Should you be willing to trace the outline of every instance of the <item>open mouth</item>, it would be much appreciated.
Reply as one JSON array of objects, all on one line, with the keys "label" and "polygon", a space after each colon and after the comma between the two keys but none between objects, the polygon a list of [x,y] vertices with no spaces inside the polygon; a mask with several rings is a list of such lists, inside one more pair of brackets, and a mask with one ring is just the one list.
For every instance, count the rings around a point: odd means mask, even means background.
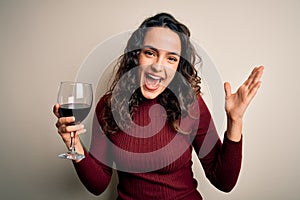
[{"label": "open mouth", "polygon": [[147,89],[152,91],[158,89],[160,86],[160,84],[163,79],[164,78],[162,78],[158,76],[152,75],[154,74],[145,73],[145,86]]}]

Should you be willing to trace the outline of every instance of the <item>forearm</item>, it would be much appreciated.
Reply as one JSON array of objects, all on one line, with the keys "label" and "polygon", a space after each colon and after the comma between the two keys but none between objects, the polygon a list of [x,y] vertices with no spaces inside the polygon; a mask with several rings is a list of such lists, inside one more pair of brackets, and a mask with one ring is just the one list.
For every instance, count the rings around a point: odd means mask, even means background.
[{"label": "forearm", "polygon": [[[77,153],[80,154],[84,155],[85,152],[79,137],[77,134],[74,139],[75,140],[74,143],[74,147]],[[78,160],[73,161],[77,163],[79,162],[83,159],[78,159],[80,160]]]},{"label": "forearm", "polygon": [[221,151],[221,155],[219,158],[219,162],[216,168],[217,182],[218,188],[223,191],[225,192],[229,192],[233,189],[237,182],[239,175],[241,167],[242,161],[242,137],[241,137],[239,142],[237,142],[230,140],[227,136],[227,139],[225,136],[223,143]]},{"label": "forearm", "polygon": [[231,140],[225,135],[224,139],[223,144],[219,140],[215,145],[208,155],[200,160],[205,171],[207,177],[214,186],[220,190],[225,192],[229,192],[233,189],[236,184],[239,174],[241,166],[242,158],[242,137],[239,142],[235,142]]},{"label": "forearm", "polygon": [[[79,137],[78,134],[73,135],[74,139],[73,139],[75,151],[79,154],[84,155],[84,150],[83,145],[82,145]],[[63,138],[63,140],[66,146],[70,151],[71,149],[71,140],[72,140],[70,136],[73,134],[71,133],[69,137],[66,139],[67,138]],[[73,161],[77,163],[79,162],[83,159],[78,159],[80,160],[78,160]]]},{"label": "forearm", "polygon": [[109,167],[101,163],[92,157],[88,152],[84,151],[85,153],[86,158],[79,162],[73,162],[78,176],[81,181],[86,188],[92,193],[95,195],[99,195],[100,194],[106,189],[110,181],[112,174],[112,169]]}]

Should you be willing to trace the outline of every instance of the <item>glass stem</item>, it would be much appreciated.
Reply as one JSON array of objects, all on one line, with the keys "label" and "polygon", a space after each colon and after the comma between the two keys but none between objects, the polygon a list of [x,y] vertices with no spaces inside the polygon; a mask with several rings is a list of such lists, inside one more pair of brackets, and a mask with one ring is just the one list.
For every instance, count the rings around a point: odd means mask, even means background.
[{"label": "glass stem", "polygon": [[75,148],[74,144],[75,146],[75,132],[72,132],[70,133],[71,139],[70,149],[69,149],[71,153],[71,154],[75,154],[76,153]]}]

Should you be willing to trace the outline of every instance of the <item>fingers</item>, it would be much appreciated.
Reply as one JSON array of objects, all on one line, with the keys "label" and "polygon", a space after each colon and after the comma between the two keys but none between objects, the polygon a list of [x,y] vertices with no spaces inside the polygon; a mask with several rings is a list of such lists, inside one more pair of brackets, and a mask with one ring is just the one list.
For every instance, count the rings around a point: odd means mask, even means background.
[{"label": "fingers", "polygon": [[244,84],[246,87],[250,87],[257,82],[260,78],[262,74],[264,67],[262,66],[258,67],[255,67],[252,71],[248,78],[245,82]]},{"label": "fingers", "polygon": [[257,70],[257,66],[256,68],[255,66],[251,73],[247,79],[244,83],[245,86],[247,86],[252,82],[254,75]]},{"label": "fingers", "polygon": [[63,125],[59,127],[58,128],[58,132],[63,134],[64,133],[68,133],[75,132],[79,131],[77,132],[82,132],[83,128],[84,130],[84,125],[80,124],[81,125],[77,125],[69,126]]},{"label": "fingers", "polygon": [[80,124],[81,125],[77,125],[69,126],[63,125],[59,127],[58,128],[58,132],[59,134],[62,138],[64,142],[65,142],[68,147],[69,145],[69,143],[72,137],[79,137],[77,136],[86,132],[86,129],[84,129],[84,125]]},{"label": "fingers", "polygon": [[254,74],[251,82],[248,87],[251,91],[252,87],[256,87],[257,84],[260,80],[262,76],[264,67],[262,66],[261,66],[258,68],[257,69]]},{"label": "fingers", "polygon": [[56,126],[58,129],[58,133],[62,135],[63,134],[67,133],[70,134],[72,132],[76,132],[78,134],[84,133],[86,130],[84,129],[84,125],[82,124],[75,125],[71,125],[75,120],[75,118],[73,117],[62,117],[57,120]]},{"label": "fingers", "polygon": [[229,97],[231,94],[231,88],[230,83],[226,82],[224,84],[224,88],[226,97]]},{"label": "fingers", "polygon": [[87,130],[83,128],[84,129],[81,129],[77,131],[76,132],[77,136],[78,135],[85,133]]},{"label": "fingers", "polygon": [[258,90],[261,85],[261,81],[258,81],[258,83],[257,81],[249,91],[248,96],[251,100],[254,96],[255,96]]},{"label": "fingers", "polygon": [[59,104],[55,104],[53,108],[53,112],[55,115],[55,116],[59,118],[60,117],[59,110],[60,105]]},{"label": "fingers", "polygon": [[75,117],[71,116],[72,117],[60,117],[57,121],[56,126],[57,128],[63,125],[67,125],[72,123],[75,122]]},{"label": "fingers", "polygon": [[77,138],[79,137],[77,136],[86,132],[86,129],[84,129],[84,125],[82,124],[80,124],[74,125],[75,119],[76,118],[72,116],[70,117],[61,117],[59,110],[60,105],[59,104],[55,104],[53,107],[53,112],[58,119],[56,123],[57,131],[61,137],[68,148],[70,147],[72,139],[70,138],[76,138],[75,139],[76,142],[74,144],[78,143],[79,140]]},{"label": "fingers", "polygon": [[258,90],[261,85],[261,81],[260,80],[262,76],[264,68],[264,66],[260,66],[260,67],[255,68],[252,72],[250,76],[247,81],[249,80],[249,82],[247,86],[248,92],[247,91],[247,96],[248,96],[250,100],[255,96]]}]

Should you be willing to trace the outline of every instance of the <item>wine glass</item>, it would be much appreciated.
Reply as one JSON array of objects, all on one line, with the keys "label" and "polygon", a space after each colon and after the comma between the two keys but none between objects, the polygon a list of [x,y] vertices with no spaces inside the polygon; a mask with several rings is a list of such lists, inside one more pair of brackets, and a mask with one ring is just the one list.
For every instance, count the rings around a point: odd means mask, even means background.
[{"label": "wine glass", "polygon": [[[74,82],[67,81],[65,82],[61,82],[58,94],[58,98],[57,101],[59,105],[60,103],[59,112],[61,117],[67,117],[74,116],[76,121],[68,125],[73,125],[80,124],[87,116],[90,111],[92,105],[93,97],[92,85],[88,83]],[[77,160],[84,158],[85,156],[76,152],[74,145],[75,145],[75,136],[76,132],[70,132],[71,139],[71,143],[68,152],[59,155],[58,157],[66,159]]]}]

